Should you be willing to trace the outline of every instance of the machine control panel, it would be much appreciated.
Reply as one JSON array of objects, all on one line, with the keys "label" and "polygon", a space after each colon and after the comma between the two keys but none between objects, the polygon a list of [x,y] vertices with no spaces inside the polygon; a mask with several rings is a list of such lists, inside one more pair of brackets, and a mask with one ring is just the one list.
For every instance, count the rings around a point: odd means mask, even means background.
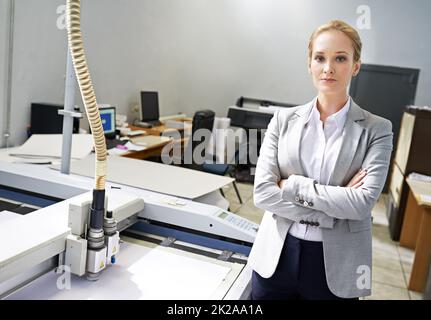
[{"label": "machine control panel", "polygon": [[235,226],[240,229],[254,233],[258,231],[258,225],[234,214],[229,213],[225,211],[221,211],[216,214],[216,216],[220,219],[221,219],[227,223]]}]

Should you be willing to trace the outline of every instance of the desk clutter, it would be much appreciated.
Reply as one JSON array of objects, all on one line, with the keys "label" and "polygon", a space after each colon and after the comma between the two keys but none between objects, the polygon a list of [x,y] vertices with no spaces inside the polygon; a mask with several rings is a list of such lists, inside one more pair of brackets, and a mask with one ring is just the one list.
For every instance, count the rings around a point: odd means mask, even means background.
[{"label": "desk clutter", "polygon": [[141,136],[135,138],[124,140],[120,143],[107,150],[110,155],[125,155],[131,152],[137,152],[159,147],[164,146],[172,140],[171,138],[162,136],[145,135]]},{"label": "desk clutter", "polygon": [[163,144],[172,140],[171,137],[146,135],[146,136],[139,137],[131,139],[131,142],[136,145],[144,147],[156,146],[160,144]]}]

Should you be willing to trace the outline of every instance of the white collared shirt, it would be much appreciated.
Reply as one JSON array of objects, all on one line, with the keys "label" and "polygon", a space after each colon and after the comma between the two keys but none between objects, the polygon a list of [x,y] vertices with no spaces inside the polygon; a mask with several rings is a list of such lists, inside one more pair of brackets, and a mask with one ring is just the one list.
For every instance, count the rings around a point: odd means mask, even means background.
[{"label": "white collared shirt", "polygon": [[[317,97],[312,101],[313,105],[304,126],[300,143],[300,160],[306,176],[314,179],[320,184],[328,184],[341,148],[342,140],[342,134],[351,101],[350,96],[347,103],[336,113],[328,117],[324,123],[320,119],[320,113],[317,108]],[[322,233],[319,227],[312,226],[295,222],[289,229],[289,233],[297,238],[312,241],[322,241]]]}]

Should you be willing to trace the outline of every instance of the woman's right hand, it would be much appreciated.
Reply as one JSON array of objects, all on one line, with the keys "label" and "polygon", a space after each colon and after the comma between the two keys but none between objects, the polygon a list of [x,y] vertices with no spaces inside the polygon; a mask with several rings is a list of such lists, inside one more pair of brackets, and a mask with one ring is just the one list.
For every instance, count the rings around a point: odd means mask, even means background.
[{"label": "woman's right hand", "polygon": [[352,188],[357,189],[362,186],[364,182],[364,178],[366,177],[367,172],[368,171],[361,169],[349,182],[346,186]]}]

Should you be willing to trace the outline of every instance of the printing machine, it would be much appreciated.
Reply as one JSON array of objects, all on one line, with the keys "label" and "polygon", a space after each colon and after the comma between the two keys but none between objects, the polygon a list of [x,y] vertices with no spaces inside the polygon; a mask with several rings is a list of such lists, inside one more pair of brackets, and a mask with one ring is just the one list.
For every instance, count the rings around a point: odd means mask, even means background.
[{"label": "printing machine", "polygon": [[86,111],[93,138],[95,153],[94,179],[74,174],[66,175],[42,165],[20,164],[0,160],[0,298],[13,299],[244,299],[250,295],[251,270],[246,266],[247,258],[258,229],[258,225],[216,206],[196,202],[117,183],[107,183],[107,153],[104,133],[98,105],[86,60],[81,31],[80,12],[80,0],[66,0],[66,15],[68,43],[63,130],[62,172],[68,172],[72,138],[72,119],[77,116],[73,111],[73,99],[77,82]]},{"label": "printing machine", "polygon": [[[258,225],[216,206],[118,184],[106,183],[107,211],[118,224],[118,231],[106,241],[107,251],[99,256],[88,255],[86,243],[86,226],[91,197],[92,179],[72,174],[65,175],[46,166],[0,162],[0,297],[8,299],[248,299],[250,292],[251,269],[247,265],[247,257],[258,229]],[[87,280],[89,270],[101,273],[94,279]],[[119,242],[119,249],[114,245]]]}]

